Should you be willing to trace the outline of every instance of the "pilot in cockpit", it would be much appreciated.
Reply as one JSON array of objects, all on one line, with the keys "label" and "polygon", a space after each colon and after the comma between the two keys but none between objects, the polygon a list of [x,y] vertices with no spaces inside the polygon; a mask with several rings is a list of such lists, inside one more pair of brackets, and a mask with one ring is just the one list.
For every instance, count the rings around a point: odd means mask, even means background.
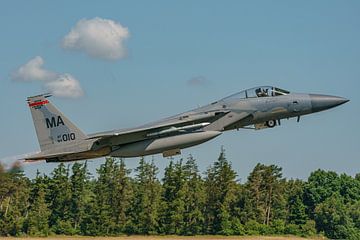
[{"label": "pilot in cockpit", "polygon": [[255,91],[257,96],[260,97],[264,97],[268,96],[267,91],[266,90],[261,88],[257,88]]}]

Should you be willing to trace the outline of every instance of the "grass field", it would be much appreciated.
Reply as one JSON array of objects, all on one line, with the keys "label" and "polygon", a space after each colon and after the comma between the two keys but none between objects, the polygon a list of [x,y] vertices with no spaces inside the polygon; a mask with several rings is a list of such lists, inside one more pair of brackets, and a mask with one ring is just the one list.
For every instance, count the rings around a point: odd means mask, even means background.
[{"label": "grass field", "polygon": [[234,240],[291,240],[300,240],[311,239],[315,240],[326,239],[321,237],[313,238],[305,238],[290,236],[228,236],[230,237],[222,236],[132,236],[110,237],[99,237],[67,236],[57,236],[53,237],[46,237],[48,238],[40,237],[35,237],[13,238],[0,238],[1,239],[17,239],[40,240],[48,239],[59,240],[83,240],[87,239],[96,240],[158,240],[156,239],[163,240],[189,240],[193,239],[198,240],[227,240],[225,239]]}]

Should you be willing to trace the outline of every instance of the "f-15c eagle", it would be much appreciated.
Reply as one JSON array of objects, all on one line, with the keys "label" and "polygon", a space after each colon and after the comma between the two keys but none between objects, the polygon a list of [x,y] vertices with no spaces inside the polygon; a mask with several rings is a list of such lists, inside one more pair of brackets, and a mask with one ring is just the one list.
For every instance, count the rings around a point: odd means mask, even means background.
[{"label": "f-15c eagle", "polygon": [[293,93],[276,87],[264,86],[242,91],[202,107],[151,123],[134,128],[117,130],[92,134],[87,135],[77,127],[48,100],[49,94],[44,94],[26,98],[30,108],[36,131],[41,151],[24,159],[28,161],[44,160],[48,162],[60,162],[96,158],[104,156],[123,157],[133,157],[161,153],[166,157],[180,154],[182,149],[197,145],[210,140],[220,135],[225,131],[243,128],[261,129],[266,128],[272,128],[280,124],[280,119],[297,117],[299,122],[300,116],[325,110],[349,102],[346,98],[326,95]]}]

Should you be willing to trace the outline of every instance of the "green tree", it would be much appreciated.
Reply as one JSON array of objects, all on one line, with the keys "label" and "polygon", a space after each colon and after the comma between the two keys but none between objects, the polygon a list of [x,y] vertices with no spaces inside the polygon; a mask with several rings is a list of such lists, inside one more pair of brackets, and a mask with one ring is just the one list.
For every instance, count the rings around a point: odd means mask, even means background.
[{"label": "green tree", "polygon": [[270,225],[270,222],[272,219],[285,220],[286,212],[285,208],[286,202],[284,191],[285,181],[282,177],[282,168],[275,165],[269,165],[266,169],[263,175],[264,186],[265,204],[265,213],[266,215],[263,224]]},{"label": "green tree", "polygon": [[341,187],[340,180],[336,172],[328,171],[320,170],[320,169],[311,173],[306,184],[304,188],[304,202],[307,207],[309,216],[313,219],[314,217],[314,212],[317,205],[323,202],[330,197],[335,193],[339,193]]},{"label": "green tree", "polygon": [[113,229],[112,214],[111,198],[113,189],[113,174],[115,162],[114,158],[106,158],[105,163],[101,165],[98,170],[97,168],[98,178],[95,184],[94,191],[94,201],[92,205],[93,209],[92,208],[91,225],[87,228],[91,229],[93,235],[107,235],[111,234],[111,230]]},{"label": "green tree", "polygon": [[182,159],[174,164],[172,160],[166,168],[163,180],[163,211],[161,221],[165,233],[170,234],[174,234],[193,235],[201,232],[203,221],[202,209],[204,205],[205,196],[204,191],[203,184],[193,157],[190,155],[187,161],[184,165]]},{"label": "green tree", "polygon": [[184,166],[185,183],[183,188],[184,200],[185,206],[184,204],[183,221],[183,227],[180,234],[189,235],[194,235],[202,233],[204,221],[204,216],[203,214],[206,196],[205,194],[204,183],[200,175],[195,159],[190,155],[187,160]]},{"label": "green tree", "polygon": [[0,162],[0,216],[0,236],[6,236],[10,234],[10,225],[7,218],[8,218],[8,210],[10,206],[10,202],[11,196],[13,193],[13,184],[9,174],[6,172],[4,167]]},{"label": "green tree", "polygon": [[50,209],[52,210],[49,221],[52,231],[57,234],[74,234],[75,232],[71,222],[71,208],[72,204],[71,184],[69,180],[69,169],[64,163],[60,163],[57,168],[54,169],[52,173],[52,177],[49,184],[49,190]]},{"label": "green tree", "polygon": [[355,227],[350,217],[347,213],[345,203],[344,205],[343,198],[337,193],[335,193],[320,204],[316,206],[315,211],[315,218],[317,229],[324,232],[327,237],[335,239],[360,239],[360,233],[359,229]]},{"label": "green tree", "polygon": [[353,203],[347,205],[347,210],[348,214],[352,219],[356,228],[360,230],[360,200],[357,201]]},{"label": "green tree", "polygon": [[40,176],[38,171],[35,179],[32,184],[31,201],[31,205],[28,213],[28,217],[26,223],[26,231],[29,235],[34,236],[48,236],[50,232],[49,224],[48,223],[51,212],[48,207],[48,205],[46,202],[46,194],[47,188],[46,181],[45,177]]},{"label": "green tree", "polygon": [[300,180],[291,180],[286,183],[286,188],[285,186],[287,198],[287,221],[291,224],[302,225],[306,223],[308,219],[308,215],[306,213],[306,207],[304,203],[303,202],[304,182]]},{"label": "green tree", "polygon": [[360,173],[357,173],[355,176],[355,180],[360,181]]},{"label": "green tree", "polygon": [[353,203],[359,200],[360,200],[360,181],[359,181],[354,178],[350,176],[345,174],[342,174],[339,176],[340,186],[339,192],[342,197],[343,197],[344,201],[345,204],[350,203],[348,202]]},{"label": "green tree", "polygon": [[127,231],[128,233],[145,234],[155,234],[158,232],[158,228],[161,200],[161,194],[162,188],[160,183],[157,178],[157,174],[158,170],[153,161],[151,163],[147,163],[144,158],[140,158],[139,166],[135,169],[136,174],[134,188],[134,196],[132,204],[131,213],[131,222],[129,222]]},{"label": "green tree", "polygon": [[245,185],[246,193],[246,197],[244,205],[244,210],[248,212],[247,217],[248,220],[253,219],[263,224],[270,225],[272,219],[278,219],[285,220],[286,216],[286,201],[284,191],[285,181],[282,177],[281,168],[277,166],[273,165],[268,166],[258,163],[250,174],[247,182]]},{"label": "green tree", "polygon": [[206,191],[205,218],[206,233],[215,234],[221,234],[228,235],[233,233],[232,228],[231,212],[236,199],[236,174],[232,167],[230,162],[228,162],[225,156],[225,150],[222,148],[219,156],[216,162],[206,171],[205,186]]},{"label": "green tree", "polygon": [[0,183],[1,181],[0,188],[0,212],[2,213],[4,212],[7,200],[8,197],[11,192],[12,186],[12,182],[10,176],[5,170],[4,166],[0,163]]},{"label": "green tree", "polygon": [[161,223],[163,230],[166,234],[179,234],[183,227],[183,216],[185,208],[185,198],[184,193],[185,175],[183,166],[182,159],[175,164],[171,160],[169,164],[165,169],[163,181],[163,192],[162,197],[163,203],[163,207],[161,219]]},{"label": "green tree", "polygon": [[87,170],[87,164],[86,162],[82,164],[78,162],[75,162],[72,167],[72,174],[70,178],[71,193],[70,210],[70,214],[72,225],[73,231],[77,234],[81,233],[81,226],[85,217],[85,212],[86,204],[88,204],[90,196],[89,191],[89,174]]},{"label": "green tree", "polygon": [[0,198],[1,202],[0,209],[0,235],[7,236],[5,235],[10,235],[14,236],[22,234],[23,230],[23,225],[26,218],[27,211],[29,202],[30,183],[29,179],[25,177],[20,164],[17,161],[11,168],[8,172],[4,172],[4,170],[0,168],[0,178],[4,181],[4,185],[1,181],[0,194]]},{"label": "green tree", "polygon": [[120,162],[115,165],[115,169],[113,178],[114,186],[111,197],[112,202],[111,203],[113,209],[112,214],[114,224],[115,222],[115,227],[113,232],[117,234],[126,232],[124,231],[129,220],[128,214],[129,216],[130,207],[133,196],[133,191],[131,181],[128,175],[130,174],[130,170],[126,169],[125,163],[123,159],[121,159]]},{"label": "green tree", "polygon": [[128,213],[132,196],[132,190],[129,175],[130,171],[126,169],[125,164],[123,160],[118,161],[113,158],[106,158],[105,164],[104,162],[97,171],[99,176],[94,185],[94,195],[90,211],[92,214],[88,215],[86,221],[86,228],[85,232],[92,235],[111,235],[124,233],[128,221]]}]

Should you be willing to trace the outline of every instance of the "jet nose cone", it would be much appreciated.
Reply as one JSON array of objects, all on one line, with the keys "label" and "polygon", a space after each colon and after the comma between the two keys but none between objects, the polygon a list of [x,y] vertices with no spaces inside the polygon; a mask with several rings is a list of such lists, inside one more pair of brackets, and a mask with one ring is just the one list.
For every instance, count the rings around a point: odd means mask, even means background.
[{"label": "jet nose cone", "polygon": [[321,111],[335,107],[345,103],[349,101],[350,100],[340,97],[327,95],[313,94],[309,94],[310,96],[312,107],[312,111],[315,112]]}]

